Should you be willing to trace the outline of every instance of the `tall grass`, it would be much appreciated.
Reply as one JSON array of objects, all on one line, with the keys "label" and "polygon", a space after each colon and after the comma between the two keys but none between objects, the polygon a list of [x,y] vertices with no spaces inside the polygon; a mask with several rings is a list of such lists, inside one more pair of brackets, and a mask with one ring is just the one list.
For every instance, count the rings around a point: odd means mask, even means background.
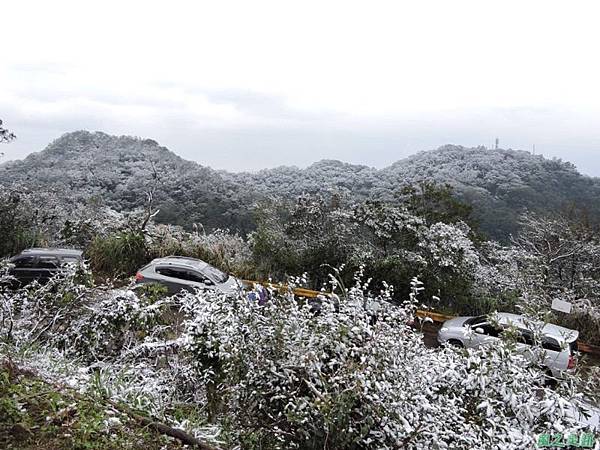
[{"label": "tall grass", "polygon": [[126,231],[104,237],[95,237],[87,249],[86,254],[92,268],[96,274],[118,278],[133,276],[137,270],[148,262],[150,258],[143,233],[133,231]]}]

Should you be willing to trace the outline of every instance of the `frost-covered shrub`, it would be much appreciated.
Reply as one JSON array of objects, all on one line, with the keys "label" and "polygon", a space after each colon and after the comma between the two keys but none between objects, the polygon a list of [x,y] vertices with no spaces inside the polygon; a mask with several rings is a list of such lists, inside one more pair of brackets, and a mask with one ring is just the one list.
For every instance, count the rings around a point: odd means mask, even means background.
[{"label": "frost-covered shrub", "polygon": [[107,290],[95,290],[89,294],[94,297],[94,301],[81,311],[80,315],[70,321],[68,328],[61,335],[55,336],[53,345],[70,353],[89,360],[102,359],[120,356],[124,352],[138,345],[150,336],[163,337],[172,331],[169,321],[169,311],[173,302],[168,298],[156,299],[137,295],[131,291]]},{"label": "frost-covered shrub", "polygon": [[7,294],[12,339],[1,339],[0,348],[4,354],[18,354],[30,367],[67,378],[69,384],[83,391],[123,401],[193,433],[203,434],[209,420],[213,438],[228,446],[250,448],[417,448],[530,448],[537,433],[571,428],[567,412],[578,398],[570,378],[554,390],[544,388],[539,371],[515,352],[513,342],[502,342],[481,351],[425,348],[420,335],[406,323],[412,319],[421,284],[413,279],[410,299],[398,306],[391,305],[389,290],[370,295],[368,283],[357,282],[336,305],[326,301],[318,308],[274,291],[266,305],[209,291],[166,299],[155,292],[136,292],[90,287],[78,283],[73,273],[47,288],[36,286]]},{"label": "frost-covered shrub", "polygon": [[[361,286],[356,286],[339,305],[339,311],[325,305],[317,315],[306,306],[280,296],[263,308],[243,300],[220,302],[213,297],[195,297],[189,311],[193,316],[186,324],[184,346],[197,370],[201,381],[214,389],[213,397],[208,397],[214,416],[228,419],[235,439],[248,448],[523,448],[533,445],[535,433],[554,427],[570,426],[561,409],[569,403],[560,395],[571,396],[568,383],[561,392],[547,390],[541,385],[539,372],[514,351],[509,342],[481,351],[466,350],[464,355],[451,349],[435,350],[426,348],[418,334],[405,323],[412,317],[412,301],[400,307],[389,305],[387,292],[375,297],[367,296]],[[414,292],[422,289],[415,283]]]},{"label": "frost-covered shrub", "polygon": [[435,223],[427,229],[422,229],[422,233],[419,240],[419,247],[425,250],[427,259],[433,264],[442,269],[453,269],[457,271],[466,270],[473,270],[479,264],[479,257],[472,241],[468,236],[469,229],[463,222],[457,225],[453,225],[442,223]]},{"label": "frost-covered shrub", "polygon": [[181,255],[199,258],[228,272],[232,272],[239,276],[247,273],[250,269],[251,252],[247,243],[242,237],[227,230],[216,229],[209,233],[195,231],[190,233],[177,226],[151,224],[148,228],[146,239],[149,253],[153,257],[162,257],[172,255]]},{"label": "frost-covered shrub", "polygon": [[7,286],[0,289],[0,296],[3,304],[2,313],[4,325],[0,331],[5,342],[14,342],[18,345],[23,344],[29,345],[45,341],[55,335],[60,335],[68,325],[70,320],[79,314],[83,303],[89,296],[91,279],[89,271],[86,266],[78,266],[73,264],[66,267],[64,272],[56,275],[47,282],[41,285],[35,281],[24,287],[14,291]]}]

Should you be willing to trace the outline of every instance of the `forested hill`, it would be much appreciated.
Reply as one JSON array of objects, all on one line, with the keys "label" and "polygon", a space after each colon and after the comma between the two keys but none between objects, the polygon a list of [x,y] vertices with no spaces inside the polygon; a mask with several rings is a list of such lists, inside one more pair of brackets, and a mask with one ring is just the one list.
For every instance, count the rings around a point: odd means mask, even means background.
[{"label": "forested hill", "polygon": [[565,210],[574,206],[587,212],[593,221],[600,220],[600,179],[586,176],[579,173],[573,164],[556,159],[548,159],[525,151],[479,148],[466,148],[458,146],[445,146],[436,150],[423,152],[397,162],[381,171],[381,176],[393,185],[406,182],[413,183],[420,180],[435,180],[452,185],[459,197],[474,207],[474,214],[484,231],[495,238],[502,238],[516,231],[518,218],[524,208],[541,213]]},{"label": "forested hill", "polygon": [[230,179],[253,186],[264,194],[294,196],[304,192],[313,193],[325,191],[335,191],[353,198],[362,199],[370,198],[393,201],[398,190],[404,186],[426,181],[451,185],[459,198],[474,207],[473,214],[484,232],[493,238],[504,239],[517,230],[518,218],[525,208],[541,213],[565,210],[575,206],[588,212],[591,219],[600,219],[600,179],[586,176],[579,173],[573,164],[555,159],[549,159],[523,151],[464,147],[448,145],[431,151],[425,151],[401,160],[381,170],[329,160],[323,160],[304,169],[292,167],[281,167],[252,174],[230,174]]},{"label": "forested hill", "polygon": [[258,200],[267,196],[290,198],[303,193],[337,193],[349,201],[369,199],[395,201],[395,194],[404,186],[423,181],[451,184],[457,196],[474,207],[473,214],[484,232],[492,237],[502,239],[516,231],[518,216],[526,208],[539,212],[550,212],[576,205],[586,209],[593,220],[600,218],[600,179],[582,176],[572,164],[521,151],[445,146],[435,150],[422,152],[379,170],[369,167],[328,160],[317,162],[306,168],[282,167],[251,173],[230,173],[214,170],[183,159],[151,140],[123,136],[117,137],[98,132],[79,131],[63,135],[41,152],[30,155],[22,161],[10,162],[0,166],[0,183],[21,182],[47,189],[51,187],[74,199],[93,197],[118,209],[127,210],[144,204],[148,188],[157,182],[156,201],[161,210],[160,221],[186,225],[201,223],[210,228],[225,227],[246,232],[252,229],[252,209]]},{"label": "forested hill", "polygon": [[32,154],[21,161],[9,162],[0,166],[0,183],[18,182],[45,189],[52,188],[73,199],[84,200],[91,198],[119,210],[131,210],[146,204],[148,191],[156,185],[154,202],[160,209],[160,221],[183,225],[200,223],[209,228],[228,227],[244,232],[250,230],[248,211],[239,211],[240,203],[249,202],[247,194],[241,191],[240,185],[225,181],[218,172],[190,161],[186,161],[153,140],[122,136],[118,137],[99,132],[76,131],[64,135],[50,144],[41,152]]}]

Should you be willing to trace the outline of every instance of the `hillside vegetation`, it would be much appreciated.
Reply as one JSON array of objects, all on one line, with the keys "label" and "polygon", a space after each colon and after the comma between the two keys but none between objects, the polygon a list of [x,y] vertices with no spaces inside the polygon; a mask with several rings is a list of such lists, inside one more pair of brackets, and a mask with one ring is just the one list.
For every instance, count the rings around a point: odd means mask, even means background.
[{"label": "hillside vegetation", "polygon": [[[599,368],[584,370],[585,356],[574,373],[567,372],[551,387],[546,374],[541,328],[546,321],[578,330],[581,341],[600,345],[600,239],[590,213],[574,207],[561,211],[562,203],[592,193],[597,181],[579,175],[571,165],[516,152],[448,147],[418,155],[381,171],[327,160],[304,169],[280,168],[253,174],[228,174],[184,161],[152,141],[82,132],[64,136],[39,154],[2,166],[0,198],[0,259],[32,246],[78,247],[85,252],[84,266],[69,267],[46,283],[15,287],[8,259],[0,261],[0,443],[17,448],[181,448],[181,432],[204,448],[277,450],[314,449],[532,448],[540,432],[591,433],[572,413],[585,406],[582,399],[598,404]],[[517,331],[509,327],[494,344],[477,349],[424,346],[415,309],[429,308],[455,315],[487,314],[495,324],[495,311],[518,312],[532,320],[531,358],[522,358]],[[169,254],[200,258],[241,279],[282,281],[292,289],[276,290],[266,281],[248,282],[244,291],[225,293],[209,289],[167,297],[164,287],[154,285],[133,289],[133,275],[148,261]],[[488,240],[477,230],[475,214],[502,214],[493,205],[507,205],[519,230],[508,245]],[[539,175],[536,184],[553,186],[555,198],[535,205],[545,214],[519,213],[532,197],[515,195],[517,186],[535,185],[533,178],[517,177],[520,167]],[[324,290],[315,300],[292,295],[296,286]],[[550,310],[556,299],[573,304],[569,315]]]},{"label": "hillside vegetation", "polygon": [[72,199],[96,199],[117,210],[128,211],[145,204],[149,187],[155,185],[155,204],[160,210],[157,221],[191,227],[195,222],[208,229],[228,228],[245,234],[256,227],[253,211],[256,203],[271,197],[293,201],[300,194],[333,196],[347,204],[368,200],[393,202],[402,196],[402,189],[424,181],[450,185],[458,199],[473,207],[473,218],[488,237],[504,241],[518,230],[518,217],[525,209],[543,214],[575,207],[583,208],[591,221],[596,223],[600,217],[600,180],[580,174],[572,164],[521,151],[449,146],[416,154],[381,170],[329,160],[320,161],[304,169],[285,167],[263,170],[256,173],[230,173],[214,170],[183,159],[151,140],[123,136],[117,137],[98,132],[79,131],[63,135],[41,152],[32,154],[23,160],[6,163],[0,166],[0,182],[6,184],[23,183],[30,187],[57,190]]}]

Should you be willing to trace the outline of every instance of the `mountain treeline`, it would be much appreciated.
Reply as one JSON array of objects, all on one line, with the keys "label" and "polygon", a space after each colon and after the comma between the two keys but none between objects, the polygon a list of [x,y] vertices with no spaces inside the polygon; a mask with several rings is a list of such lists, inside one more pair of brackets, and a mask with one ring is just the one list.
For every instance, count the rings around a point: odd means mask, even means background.
[{"label": "mountain treeline", "polygon": [[96,202],[120,211],[129,211],[147,204],[150,194],[154,206],[160,211],[155,219],[159,222],[181,225],[189,229],[196,225],[206,229],[225,228],[245,234],[256,228],[256,204],[272,199],[294,201],[301,194],[317,194],[349,204],[370,200],[394,204],[403,201],[408,190],[424,181],[451,188],[455,198],[472,208],[471,217],[486,237],[505,242],[518,231],[520,215],[526,211],[544,214],[577,209],[585,214],[591,223],[598,223],[600,216],[600,180],[580,174],[573,164],[522,151],[450,146],[419,153],[380,170],[331,160],[323,160],[303,169],[295,167],[280,167],[252,173],[231,173],[215,170],[181,158],[152,140],[123,136],[118,137],[99,132],[78,131],[64,135],[50,144],[47,148],[20,161],[8,162],[0,166],[0,182],[6,186],[18,183],[33,189],[53,190],[74,201]]}]

